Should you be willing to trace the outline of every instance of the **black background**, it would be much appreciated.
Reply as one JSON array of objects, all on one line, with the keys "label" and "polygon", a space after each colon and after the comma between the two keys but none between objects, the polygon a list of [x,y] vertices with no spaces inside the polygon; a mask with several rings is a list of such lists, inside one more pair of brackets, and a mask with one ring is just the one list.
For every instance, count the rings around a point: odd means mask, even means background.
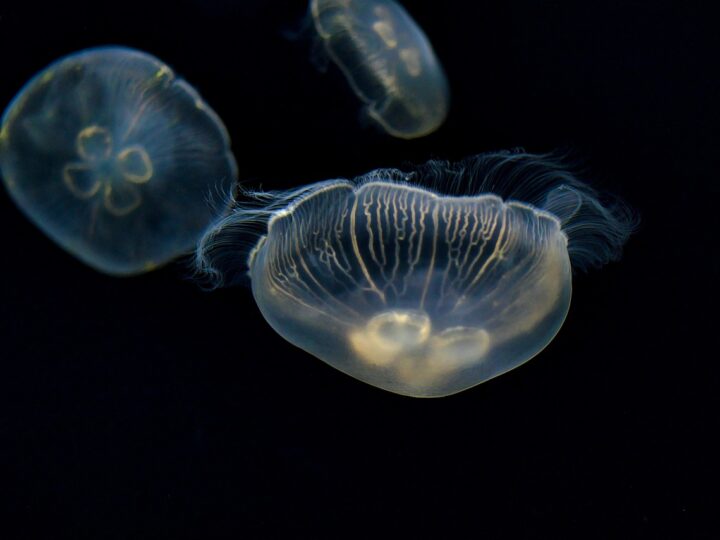
[{"label": "black background", "polygon": [[432,158],[457,159],[480,152],[521,146],[534,153],[566,148],[582,161],[596,186],[624,197],[643,218],[621,261],[575,278],[573,305],[561,333],[538,357],[522,367],[459,395],[433,401],[396,396],[353,380],[285,342],[263,320],[246,288],[202,292],[179,263],[137,278],[115,279],[94,272],[55,246],[0,193],[0,228],[3,240],[0,287],[0,527],[1,538],[268,538],[384,536],[452,538],[717,538],[718,428],[717,280],[720,273],[718,250],[718,117],[711,108],[720,93],[712,17],[695,3],[662,1],[614,1],[404,2],[431,39],[452,84],[452,111],[445,125],[432,136],[413,141],[395,140],[358,122],[360,105],[336,68],[319,74],[310,62],[310,42],[283,37],[301,24],[307,7],[302,1],[184,0],[172,2],[4,2],[0,10],[0,104],[8,103],[27,79],[57,57],[90,46],[122,43],[157,55],[197,88],[228,126],[243,183],[275,190],[333,177],[350,177],[380,166],[400,167]]}]

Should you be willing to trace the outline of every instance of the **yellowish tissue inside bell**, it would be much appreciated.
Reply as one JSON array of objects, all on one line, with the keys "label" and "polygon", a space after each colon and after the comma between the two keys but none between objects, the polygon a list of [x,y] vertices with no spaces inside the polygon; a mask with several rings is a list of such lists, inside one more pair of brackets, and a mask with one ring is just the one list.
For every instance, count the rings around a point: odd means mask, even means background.
[{"label": "yellowish tissue inside bell", "polygon": [[363,328],[351,330],[348,337],[353,351],[360,361],[370,366],[385,368],[394,372],[396,376],[411,385],[426,385],[482,360],[490,348],[490,335],[483,329],[456,326],[433,334],[431,319],[426,313],[412,310],[393,310],[378,314],[371,318]]}]

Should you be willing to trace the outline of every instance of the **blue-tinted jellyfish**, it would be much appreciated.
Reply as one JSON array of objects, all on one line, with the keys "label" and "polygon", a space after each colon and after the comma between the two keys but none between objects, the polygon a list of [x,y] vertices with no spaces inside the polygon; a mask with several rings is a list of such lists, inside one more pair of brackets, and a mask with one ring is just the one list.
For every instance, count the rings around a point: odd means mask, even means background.
[{"label": "blue-tinted jellyfish", "polygon": [[[535,356],[553,339],[563,323],[570,305],[572,268],[596,266],[617,257],[634,224],[634,216],[622,202],[604,203],[592,189],[575,178],[553,158],[516,152],[481,155],[459,163],[431,162],[409,174],[392,169],[376,170],[354,180],[329,180],[287,192],[249,193],[252,203],[242,204],[208,231],[198,247],[197,265],[221,284],[235,284],[247,267],[256,301],[267,322],[285,339],[340,370],[370,384],[396,393],[420,397],[444,396],[461,391],[515,368]],[[249,253],[244,249],[249,233],[259,226],[261,235]]]},{"label": "blue-tinted jellyfish", "polygon": [[408,139],[421,137],[434,131],[444,122],[449,106],[449,91],[446,77],[425,34],[402,7],[392,0],[311,0],[310,11],[315,28],[329,57],[340,67],[357,96],[365,103],[367,115],[392,136]]},{"label": "blue-tinted jellyfish", "polygon": [[5,185],[17,205],[35,224],[63,248],[97,270],[114,275],[129,275],[148,271],[194,248],[199,237],[221,209],[214,194],[230,192],[237,177],[235,160],[230,150],[227,132],[219,118],[186,82],[177,78],[169,67],[146,53],[125,48],[97,48],[70,55],[54,63],[34,77],[15,98],[4,114],[0,131],[0,167]]}]

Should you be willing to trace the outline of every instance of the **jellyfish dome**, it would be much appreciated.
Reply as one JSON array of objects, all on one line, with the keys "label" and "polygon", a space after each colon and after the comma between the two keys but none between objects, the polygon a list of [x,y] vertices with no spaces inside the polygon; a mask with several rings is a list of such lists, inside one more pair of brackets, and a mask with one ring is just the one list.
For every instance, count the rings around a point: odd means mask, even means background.
[{"label": "jellyfish dome", "polygon": [[194,89],[158,59],[137,50],[115,47],[91,49],[67,56],[50,65],[28,82],[4,113],[0,135],[0,169],[6,187],[19,208],[55,242],[93,268],[112,275],[128,275],[146,272],[192,249],[203,232],[220,210],[216,194],[230,192],[238,174],[225,126]]},{"label": "jellyfish dome", "polygon": [[256,204],[242,205],[211,229],[199,245],[199,266],[224,283],[236,282],[242,269],[238,257],[249,228],[261,223],[266,229],[250,252],[247,263],[254,297],[264,317],[280,336],[351,376],[389,391],[416,397],[443,396],[459,392],[517,367],[539,353],[557,334],[570,307],[573,267],[595,266],[617,256],[632,227],[632,214],[620,203],[602,205],[596,193],[566,172],[551,158],[518,153],[480,155],[460,163],[431,162],[411,174],[391,169],[376,170],[354,180],[330,180],[289,192],[255,194]]},{"label": "jellyfish dome", "polygon": [[393,0],[311,0],[310,10],[315,28],[328,55],[343,72],[355,93],[367,106],[367,115],[392,136],[408,139],[424,136],[434,131],[444,122],[449,106],[449,92],[447,80],[427,37],[405,10]]}]

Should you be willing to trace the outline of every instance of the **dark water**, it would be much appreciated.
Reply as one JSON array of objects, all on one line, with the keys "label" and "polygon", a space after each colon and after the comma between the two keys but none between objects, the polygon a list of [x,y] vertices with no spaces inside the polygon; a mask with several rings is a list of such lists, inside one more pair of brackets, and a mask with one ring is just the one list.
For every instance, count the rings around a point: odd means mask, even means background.
[{"label": "dark water", "polygon": [[523,367],[459,395],[441,400],[415,400],[383,392],[344,376],[282,340],[263,321],[247,289],[201,292],[180,263],[134,279],[114,279],[95,273],[56,247],[21,215],[4,192],[0,194],[0,228],[4,240],[0,286],[0,493],[0,538],[284,538],[353,537],[366,528],[372,535],[504,538],[716,538],[718,395],[717,331],[718,227],[718,117],[713,109],[719,90],[711,16],[692,4],[662,1],[593,3],[569,1],[467,2],[459,0],[404,3],[429,35],[449,77],[453,101],[448,122],[434,135],[415,141],[395,140],[358,123],[359,104],[336,69],[320,75],[309,62],[309,43],[284,39],[283,32],[296,29],[306,13],[303,1],[174,2],[4,4],[0,9],[0,104],[6,104],[30,76],[60,55],[98,44],[121,44],[145,50],[164,60],[199,90],[228,126],[243,183],[273,189],[436,158],[457,159],[478,152],[522,146],[532,152],[569,149],[596,185],[624,197],[644,220],[620,262],[575,279],[573,305],[561,333],[542,354]]}]

